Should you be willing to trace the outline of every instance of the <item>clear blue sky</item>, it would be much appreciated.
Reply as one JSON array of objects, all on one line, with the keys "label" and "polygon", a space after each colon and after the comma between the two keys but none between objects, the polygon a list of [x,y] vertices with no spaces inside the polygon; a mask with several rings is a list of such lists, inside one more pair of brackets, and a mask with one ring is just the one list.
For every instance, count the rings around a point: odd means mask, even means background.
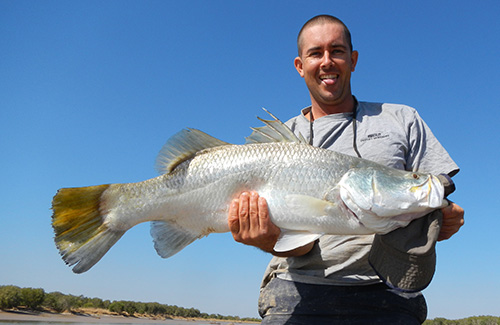
[{"label": "clear blue sky", "polygon": [[499,172],[499,114],[500,1],[351,1],[343,3],[326,1],[0,1],[0,264],[0,283],[101,298],[157,302],[195,308],[210,313],[256,316],[259,284],[269,257],[257,250],[233,242],[229,234],[213,235],[198,241],[167,261],[156,255],[147,223],[130,230],[92,270],[77,276],[62,262],[52,240],[50,203],[58,188],[144,180],[157,176],[153,167],[157,152],[168,138],[183,127],[195,127],[226,141],[241,144],[250,127],[261,125],[254,116],[261,115],[263,106],[285,121],[310,103],[303,81],[293,67],[296,34],[305,21],[316,14],[327,13],[341,17],[352,31],[354,47],[361,53],[352,83],[357,99],[401,103],[414,106],[462,169],[455,179],[458,188],[451,198],[466,209],[466,226],[450,240],[438,244],[438,266],[433,282],[425,292],[429,306],[429,317],[460,318],[475,315],[500,315]]}]

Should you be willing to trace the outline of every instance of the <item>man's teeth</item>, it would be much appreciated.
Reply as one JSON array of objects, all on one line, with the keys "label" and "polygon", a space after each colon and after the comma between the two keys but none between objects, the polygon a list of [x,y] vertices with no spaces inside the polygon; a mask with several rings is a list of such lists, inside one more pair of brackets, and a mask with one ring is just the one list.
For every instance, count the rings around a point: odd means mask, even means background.
[{"label": "man's teeth", "polygon": [[332,75],[326,75],[320,76],[321,81],[322,80],[329,79],[335,79],[339,76],[335,74],[330,74]]}]

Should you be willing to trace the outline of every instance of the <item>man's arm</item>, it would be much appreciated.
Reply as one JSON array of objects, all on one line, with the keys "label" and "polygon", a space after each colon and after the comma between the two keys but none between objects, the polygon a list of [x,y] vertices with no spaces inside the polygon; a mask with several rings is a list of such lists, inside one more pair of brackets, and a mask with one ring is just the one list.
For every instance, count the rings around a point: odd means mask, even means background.
[{"label": "man's arm", "polygon": [[276,256],[284,257],[299,256],[306,254],[312,249],[314,242],[287,252],[275,252],[273,249],[280,234],[280,228],[273,224],[269,217],[268,208],[266,200],[255,192],[243,192],[238,199],[232,201],[229,209],[228,224],[235,241],[248,245],[254,246],[272,254]]},{"label": "man's arm", "polygon": [[461,207],[454,203],[450,201],[448,206],[442,209],[441,209],[443,216],[443,220],[440,232],[438,237],[438,241],[446,240],[458,232],[460,228],[464,225],[464,211]]}]

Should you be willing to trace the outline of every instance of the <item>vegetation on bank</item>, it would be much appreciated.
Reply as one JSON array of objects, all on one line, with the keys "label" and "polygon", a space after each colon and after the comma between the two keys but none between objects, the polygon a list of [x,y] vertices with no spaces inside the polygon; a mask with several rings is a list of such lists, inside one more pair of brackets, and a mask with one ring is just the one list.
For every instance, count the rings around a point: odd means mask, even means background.
[{"label": "vegetation on bank", "polygon": [[57,292],[46,293],[43,289],[37,288],[22,288],[11,285],[0,286],[0,309],[27,308],[34,310],[47,310],[54,311],[58,313],[66,312],[77,312],[81,309],[86,308],[91,308],[102,309],[125,316],[134,316],[157,317],[169,318],[173,317],[194,318],[239,321],[253,321],[260,322],[260,319],[250,318],[241,318],[237,316],[226,316],[218,314],[213,314],[203,313],[194,308],[187,308],[153,302],[113,301],[96,298],[90,298],[83,296],[79,296],[69,295]]},{"label": "vegetation on bank", "polygon": [[426,320],[423,325],[500,325],[500,317],[488,316],[475,316],[473,317],[469,317],[464,319],[456,320],[450,320],[443,318],[437,318],[430,320]]},{"label": "vegetation on bank", "polygon": [[[172,317],[195,318],[253,322],[260,322],[260,319],[250,318],[241,318],[237,316],[225,316],[218,314],[211,314],[203,313],[194,308],[187,308],[153,302],[113,301],[96,298],[90,298],[82,296],[76,296],[64,294],[57,292],[46,293],[43,289],[23,288],[11,285],[0,286],[0,308],[5,310],[17,308],[27,308],[33,310],[48,310],[60,313],[65,312],[78,312],[82,309],[87,308],[92,308],[106,310],[112,313],[127,316],[137,316],[171,318]],[[450,320],[443,318],[437,318],[425,321],[423,325],[500,325],[500,317],[488,316],[476,316],[458,320]]]}]

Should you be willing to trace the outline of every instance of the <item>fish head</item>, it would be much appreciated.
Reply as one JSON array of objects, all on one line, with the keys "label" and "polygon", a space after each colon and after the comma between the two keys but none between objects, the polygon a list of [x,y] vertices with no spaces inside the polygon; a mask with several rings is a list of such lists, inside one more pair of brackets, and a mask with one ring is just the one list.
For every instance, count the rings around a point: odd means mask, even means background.
[{"label": "fish head", "polygon": [[429,212],[434,209],[444,207],[448,203],[444,199],[444,187],[437,177],[429,174],[399,170],[392,168],[364,167],[350,169],[342,178],[339,184],[341,197],[346,206],[357,215],[364,214],[369,214],[383,217],[408,216],[412,218]]}]

